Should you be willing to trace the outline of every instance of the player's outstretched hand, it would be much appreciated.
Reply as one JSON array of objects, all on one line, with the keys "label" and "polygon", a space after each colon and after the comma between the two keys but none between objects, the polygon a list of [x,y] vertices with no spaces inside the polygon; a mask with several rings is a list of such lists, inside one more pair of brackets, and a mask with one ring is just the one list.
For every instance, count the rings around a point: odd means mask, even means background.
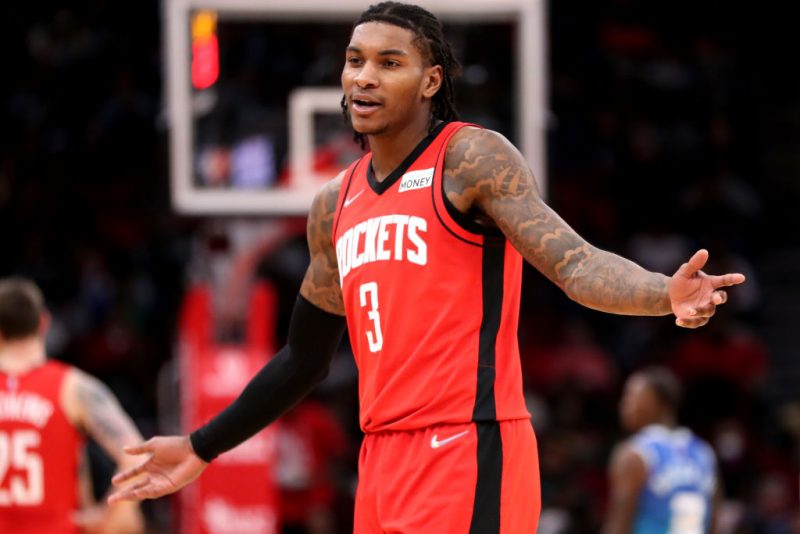
[{"label": "player's outstretched hand", "polygon": [[740,273],[734,273],[716,276],[708,275],[701,270],[707,262],[709,255],[707,250],[701,249],[679,268],[669,281],[669,294],[672,310],[676,318],[676,325],[687,328],[695,328],[705,325],[714,314],[718,305],[724,304],[727,300],[727,292],[721,288],[740,284],[745,281],[745,276]]},{"label": "player's outstretched hand", "polygon": [[121,472],[113,477],[112,482],[117,487],[108,497],[109,504],[125,500],[139,501],[145,499],[154,499],[175,492],[190,483],[202,473],[208,464],[197,456],[192,449],[188,436],[170,436],[166,437],[154,437],[141,444],[124,448],[127,454],[135,455],[146,454],[150,456],[143,463]]}]

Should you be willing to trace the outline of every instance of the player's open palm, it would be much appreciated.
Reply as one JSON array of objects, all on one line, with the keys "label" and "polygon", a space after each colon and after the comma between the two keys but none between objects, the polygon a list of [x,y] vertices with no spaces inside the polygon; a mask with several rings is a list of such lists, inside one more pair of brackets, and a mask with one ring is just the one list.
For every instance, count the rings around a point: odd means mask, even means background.
[{"label": "player's open palm", "polygon": [[718,305],[724,304],[727,300],[727,294],[722,288],[740,284],[745,281],[744,274],[734,273],[715,276],[706,274],[701,270],[708,260],[709,254],[707,250],[701,249],[695,253],[689,261],[683,264],[671,278],[669,282],[669,294],[672,310],[676,317],[676,325],[688,328],[695,328],[705,325],[714,314]]},{"label": "player's open palm", "polygon": [[169,436],[167,437],[155,437],[141,444],[124,448],[125,452],[132,455],[149,454],[147,460],[137,466],[121,472],[112,478],[112,482],[117,488],[108,498],[109,503],[125,500],[133,500],[154,499],[175,492],[190,483],[202,473],[208,464],[197,456],[193,451],[188,436]]}]

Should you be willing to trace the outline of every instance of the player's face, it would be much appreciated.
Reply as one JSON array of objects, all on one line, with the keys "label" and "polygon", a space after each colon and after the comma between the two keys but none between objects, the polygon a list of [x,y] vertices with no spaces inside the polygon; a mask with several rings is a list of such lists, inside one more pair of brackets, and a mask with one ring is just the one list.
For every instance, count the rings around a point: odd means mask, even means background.
[{"label": "player's face", "polygon": [[359,24],[354,30],[346,52],[346,59],[341,78],[347,106],[353,128],[361,134],[376,135],[400,129],[429,114],[429,101],[441,86],[441,66],[428,66],[425,58],[414,43],[415,35],[409,30],[394,25],[377,22]]},{"label": "player's face", "polygon": [[620,405],[620,417],[623,428],[628,431],[633,432],[638,430],[656,420],[659,408],[658,400],[648,382],[644,377],[637,375],[633,375],[626,383]]}]

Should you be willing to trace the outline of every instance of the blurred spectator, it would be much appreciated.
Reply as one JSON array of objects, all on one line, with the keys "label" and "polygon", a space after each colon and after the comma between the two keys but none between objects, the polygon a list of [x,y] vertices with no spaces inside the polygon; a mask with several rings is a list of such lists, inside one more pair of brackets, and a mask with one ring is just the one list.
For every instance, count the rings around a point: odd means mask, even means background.
[{"label": "blurred spectator", "polygon": [[[786,477],[778,474],[767,473],[758,478],[753,488],[753,496],[754,506],[747,511],[735,531],[736,534],[793,534],[797,532],[797,502],[793,497],[795,493]],[[791,484],[796,486],[797,478],[796,473],[791,478]]]},{"label": "blurred spectator", "polygon": [[553,392],[569,385],[582,392],[610,392],[616,381],[616,373],[609,354],[593,340],[593,331],[582,319],[572,318],[553,325],[552,337],[545,343],[525,345],[522,349],[523,373],[526,384],[546,392]]},{"label": "blurred spectator", "polygon": [[278,427],[278,452],[276,478],[280,493],[280,509],[283,534],[332,534],[336,532],[335,505],[337,501],[338,466],[343,460],[348,449],[347,438],[337,419],[324,404],[312,398],[308,398],[283,416]]},{"label": "blurred spectator", "polygon": [[747,327],[737,322],[725,310],[720,310],[713,324],[709,323],[706,327],[685,337],[676,347],[674,356],[671,360],[670,365],[684,381],[694,381],[704,378],[726,379],[745,392],[751,392],[763,385],[768,368],[768,351],[764,342]]},{"label": "blurred spectator", "polygon": [[[693,254],[693,243],[685,236],[675,230],[674,223],[675,217],[670,217],[653,210],[642,228],[630,238],[627,246],[631,259],[651,270],[664,273],[674,272],[686,258]],[[714,249],[714,255],[718,252]]]}]

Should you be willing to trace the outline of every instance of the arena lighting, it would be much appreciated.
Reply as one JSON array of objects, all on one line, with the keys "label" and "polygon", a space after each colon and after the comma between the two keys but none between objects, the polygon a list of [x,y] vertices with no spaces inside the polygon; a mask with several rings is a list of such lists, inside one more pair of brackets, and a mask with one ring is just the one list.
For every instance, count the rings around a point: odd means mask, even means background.
[{"label": "arena lighting", "polygon": [[210,88],[219,78],[219,47],[216,33],[217,21],[217,15],[216,11],[202,10],[193,15],[191,25],[192,47],[191,77],[194,88],[200,90]]}]

